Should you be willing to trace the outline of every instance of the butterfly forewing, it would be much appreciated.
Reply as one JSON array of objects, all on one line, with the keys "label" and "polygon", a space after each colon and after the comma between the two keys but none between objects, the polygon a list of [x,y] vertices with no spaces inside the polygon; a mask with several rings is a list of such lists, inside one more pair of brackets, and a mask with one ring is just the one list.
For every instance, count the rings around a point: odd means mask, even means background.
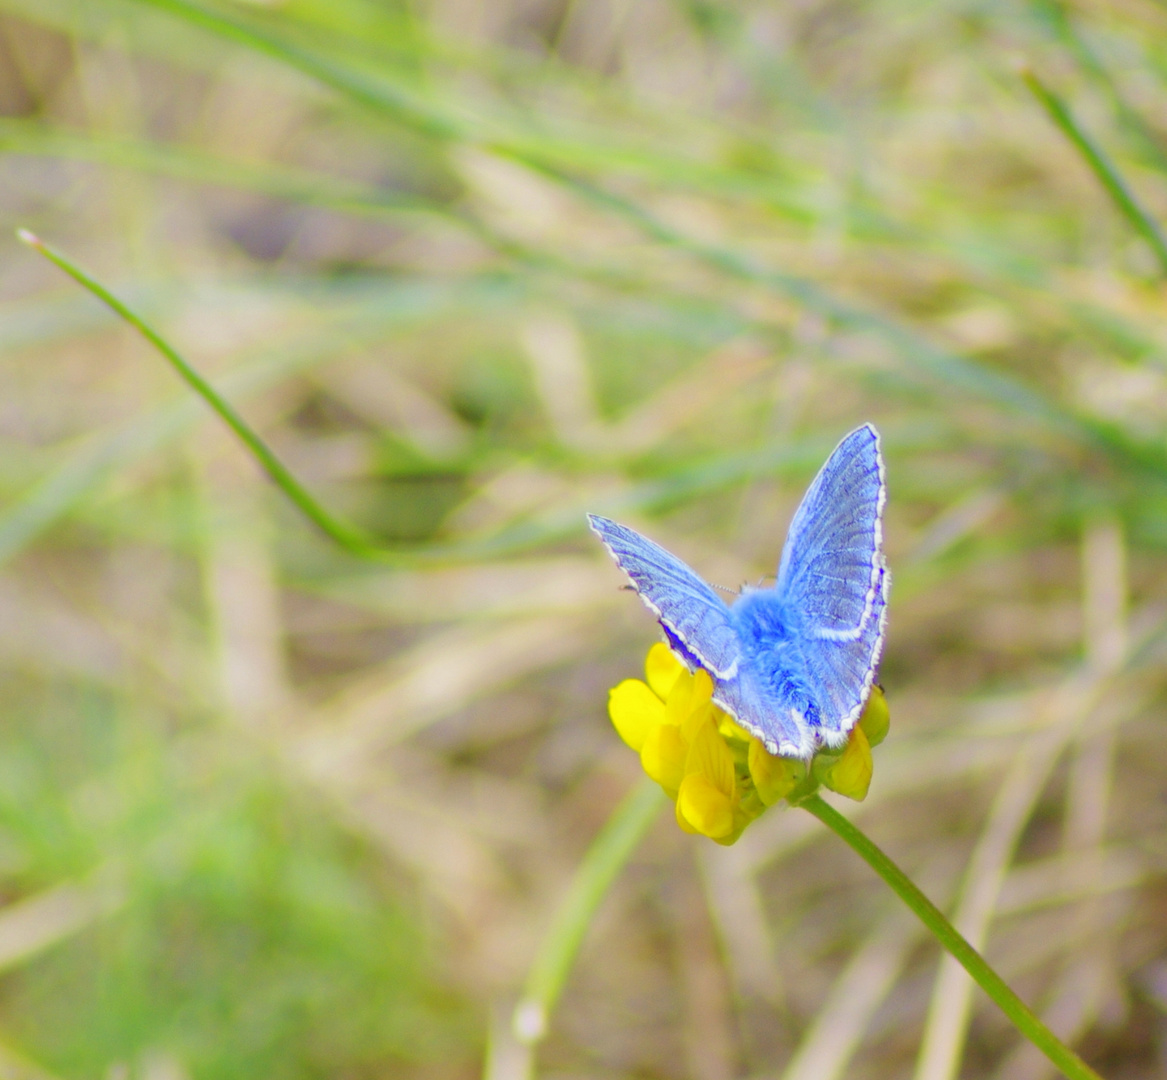
[{"label": "butterfly forewing", "polygon": [[728,608],[712,588],[684,563],[650,540],[633,530],[603,517],[588,515],[589,524],[647,604],[688,651],[715,677],[731,678],[738,669],[739,646]]},{"label": "butterfly forewing", "polygon": [[808,491],[792,522],[783,554],[776,586],[800,620],[805,680],[823,712],[823,733],[827,743],[839,743],[856,721],[870,690],[882,646],[888,578],[882,548],[882,512],[886,497],[883,466],[877,433],[867,425],[846,436],[825,464]]},{"label": "butterfly forewing", "polygon": [[878,435],[868,424],[847,435],[824,465],[805,496],[791,524],[779,568],[776,586],[800,615],[805,634],[830,640],[854,640],[862,637],[873,616],[883,569],[882,540],[882,511],[886,496]]}]

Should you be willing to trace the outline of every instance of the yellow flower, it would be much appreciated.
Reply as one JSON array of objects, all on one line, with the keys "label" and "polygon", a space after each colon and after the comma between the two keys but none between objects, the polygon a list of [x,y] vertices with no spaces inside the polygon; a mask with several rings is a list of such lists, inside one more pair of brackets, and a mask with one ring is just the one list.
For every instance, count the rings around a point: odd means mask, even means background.
[{"label": "yellow flower", "polygon": [[705,835],[724,845],[734,843],[748,824],[782,799],[793,805],[813,794],[820,785],[859,801],[866,796],[872,773],[871,748],[885,737],[890,717],[882,689],[873,687],[867,706],[842,749],[822,752],[810,763],[769,754],[761,740],[751,735],[712,701],[714,686],[708,673],[700,669],[691,674],[662,642],[651,647],[645,661],[645,680],[626,679],[610,691],[609,714],[624,743],[639,754],[643,770],[674,799],[677,822],[685,831]]}]

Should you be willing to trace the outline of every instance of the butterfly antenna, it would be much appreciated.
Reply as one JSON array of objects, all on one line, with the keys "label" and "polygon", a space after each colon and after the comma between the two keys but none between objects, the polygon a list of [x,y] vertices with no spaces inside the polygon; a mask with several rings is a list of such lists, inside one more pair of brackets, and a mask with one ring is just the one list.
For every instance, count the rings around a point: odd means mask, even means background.
[{"label": "butterfly antenna", "polygon": [[734,589],[718,585],[714,583],[710,583],[713,588],[722,592],[735,596],[740,594],[741,590],[739,589]]}]

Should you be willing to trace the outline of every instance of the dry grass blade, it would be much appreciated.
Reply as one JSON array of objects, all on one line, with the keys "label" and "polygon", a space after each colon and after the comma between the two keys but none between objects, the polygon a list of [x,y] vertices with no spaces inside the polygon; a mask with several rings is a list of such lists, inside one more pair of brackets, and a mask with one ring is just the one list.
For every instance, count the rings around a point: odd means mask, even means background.
[{"label": "dry grass blade", "polygon": [[782,1080],[834,1080],[846,1074],[853,1056],[861,1042],[874,1013],[890,992],[906,964],[909,951],[923,933],[910,914],[897,908],[881,920],[868,939],[857,949],[833,987],[795,1054],[782,1073]]},{"label": "dry grass blade", "polygon": [[40,953],[87,929],[98,920],[112,916],[121,910],[127,901],[127,889],[106,873],[87,883],[62,884],[23,899],[0,909],[0,968],[7,969],[29,961]]},{"label": "dry grass blade", "polygon": [[483,628],[461,628],[438,635],[403,655],[394,657],[382,671],[373,671],[316,710],[309,727],[299,738],[296,752],[315,773],[340,773],[355,767],[382,748],[402,740],[458,710],[485,693],[502,688],[527,673],[564,662],[579,649],[588,621],[557,618],[531,618]]}]

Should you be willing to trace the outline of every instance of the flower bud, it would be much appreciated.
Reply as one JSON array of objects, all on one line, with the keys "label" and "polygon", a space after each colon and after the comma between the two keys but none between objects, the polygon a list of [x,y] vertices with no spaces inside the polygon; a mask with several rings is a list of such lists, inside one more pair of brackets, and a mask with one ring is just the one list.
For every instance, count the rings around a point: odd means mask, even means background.
[{"label": "flower bud", "polygon": [[806,775],[806,764],[801,761],[769,754],[761,740],[752,737],[749,745],[748,764],[749,772],[759,797],[764,805],[768,807],[786,797]]},{"label": "flower bud", "polygon": [[877,684],[872,686],[867,702],[858,722],[872,748],[877,745],[886,737],[890,723],[890,711],[882,688]]},{"label": "flower bud", "polygon": [[862,728],[857,724],[852,730],[845,748],[839,756],[822,754],[814,762],[814,774],[826,788],[860,802],[866,797],[873,772],[873,763],[869,742]]}]

